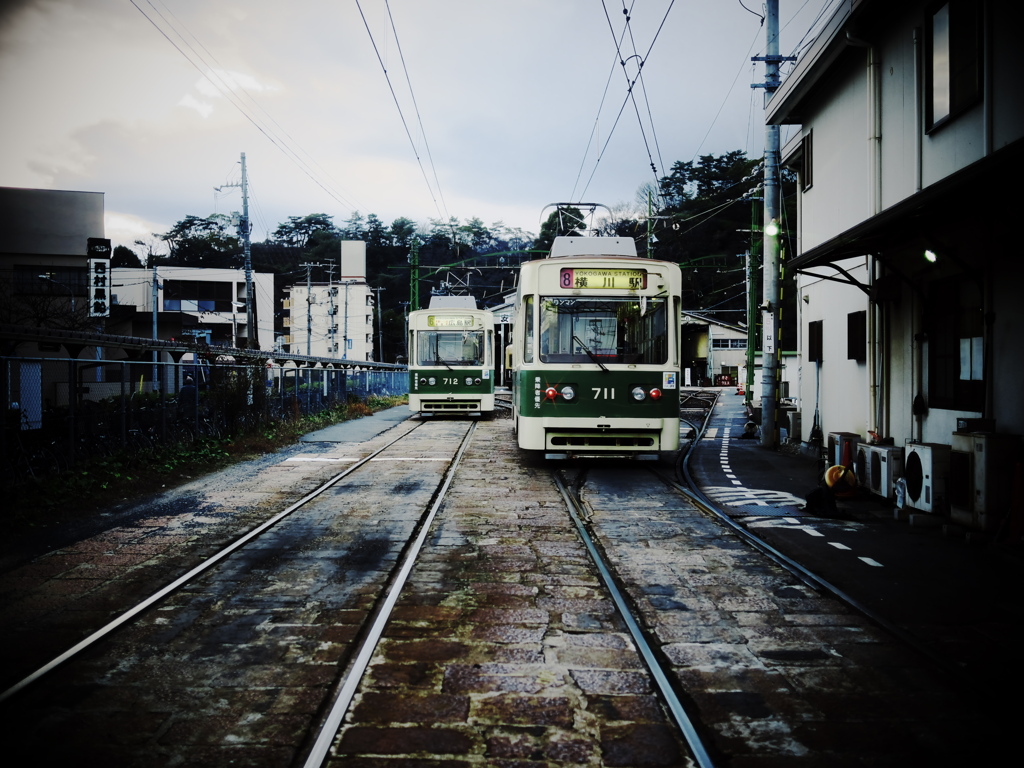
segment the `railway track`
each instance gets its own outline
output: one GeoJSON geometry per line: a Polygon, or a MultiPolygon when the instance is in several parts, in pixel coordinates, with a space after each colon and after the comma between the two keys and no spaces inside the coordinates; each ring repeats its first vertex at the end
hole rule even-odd
{"type": "MultiPolygon", "coordinates": [[[[101,758],[109,765],[165,762],[319,766],[417,761],[463,764],[727,766],[739,761],[942,765],[965,756],[969,739],[992,737],[984,715],[894,637],[820,587],[754,548],[669,475],[604,461],[549,463],[524,461],[511,438],[508,419],[406,421],[401,440],[303,492],[293,512],[107,634],[96,647],[82,650],[8,695],[0,716],[32,745],[67,756],[101,758]]],[[[697,434],[715,401],[699,393],[685,399],[697,434]]],[[[290,457],[294,468],[354,456],[350,449],[290,457]]]]}
{"type": "MultiPolygon", "coordinates": [[[[301,653],[302,643],[275,641],[274,632],[321,630],[320,634],[346,637],[320,641],[312,659],[281,660],[284,671],[299,678],[275,685],[287,690],[315,672],[314,688],[323,699],[305,711],[309,722],[296,732],[302,736],[290,748],[309,752],[304,766],[320,765],[374,646],[423,543],[476,426],[475,422],[423,422],[364,456],[338,459],[348,466],[304,496],[119,615],[0,693],[5,726],[21,722],[19,744],[32,758],[70,756],[84,748],[87,755],[98,749],[95,733],[84,733],[52,704],[91,686],[106,687],[105,694],[153,709],[152,696],[179,699],[173,707],[185,712],[199,681],[188,677],[236,676],[228,686],[236,689],[247,677],[251,686],[260,688],[262,665],[282,653],[301,653]],[[393,505],[399,496],[405,509],[388,522],[371,519],[393,505]],[[170,673],[162,694],[139,681],[170,673]],[[320,599],[316,597],[330,573],[336,594],[320,599]],[[320,622],[310,614],[329,615],[340,610],[346,617],[320,622]],[[304,584],[310,587],[310,596],[299,596],[304,584]],[[148,650],[155,643],[164,646],[158,653],[148,650]],[[174,665],[184,673],[175,679],[174,665]]],[[[165,734],[154,753],[163,759],[195,759],[195,745],[165,734]]],[[[108,753],[111,764],[136,762],[140,756],[122,743],[108,753]]],[[[241,722],[255,714],[238,705],[221,706],[216,716],[241,722]]],[[[93,726],[112,727],[107,717],[92,712],[93,726]]]]}

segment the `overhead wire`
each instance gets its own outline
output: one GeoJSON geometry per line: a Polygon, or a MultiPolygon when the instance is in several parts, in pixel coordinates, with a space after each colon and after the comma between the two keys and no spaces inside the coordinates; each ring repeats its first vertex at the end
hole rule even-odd
{"type": "MultiPolygon", "coordinates": [[[[594,164],[594,167],[581,193],[581,197],[585,195],[598,169],[600,163],[610,143],[612,137],[626,107],[634,97],[633,88],[640,75],[639,70],[636,78],[630,81],[627,74],[627,92],[610,130],[594,164]]],[[[622,38],[616,39],[614,29],[604,0],[602,0],[606,18],[616,46],[617,60],[625,73],[625,62],[621,53],[621,44],[622,38]]],[[[671,1],[645,55],[641,57],[637,54],[642,62],[646,62],[663,28],[668,15],[674,4],[674,0],[671,1]]],[[[648,155],[653,169],[654,165],[648,146],[648,155]]],[[[657,183],[657,174],[655,170],[656,181],[657,183]]],[[[628,25],[628,12],[627,15],[627,27],[628,25]]],[[[625,36],[625,28],[622,35],[625,36]]],[[[637,112],[639,121],[639,109],[637,112]]],[[[643,131],[641,120],[641,131],[643,131]]]]}
{"type": "MultiPolygon", "coordinates": [[[[404,129],[431,197],[440,217],[451,227],[451,217],[442,211],[424,167],[422,158],[413,137],[387,68],[360,2],[356,0],[356,6],[362,19],[371,43],[386,80],[404,129]]],[[[404,57],[402,59],[404,68],[404,57]]],[[[388,11],[390,19],[390,9],[388,11]]]]}
{"type": "Polygon", "coordinates": [[[240,83],[224,77],[219,72],[227,72],[192,32],[163,5],[166,15],[150,0],[145,2],[159,18],[159,22],[135,0],[129,0],[143,16],[204,78],[262,134],[300,169],[310,180],[337,202],[351,209],[357,208],[343,192],[322,179],[300,155],[300,153],[310,157],[281,127],[240,83]],[[267,116],[267,120],[263,120],[250,109],[246,101],[267,116]],[[187,39],[186,34],[201,48],[202,53],[187,39]]]}

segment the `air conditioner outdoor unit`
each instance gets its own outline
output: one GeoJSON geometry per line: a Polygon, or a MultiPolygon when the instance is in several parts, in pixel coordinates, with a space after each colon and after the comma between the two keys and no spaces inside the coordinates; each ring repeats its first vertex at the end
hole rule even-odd
{"type": "Polygon", "coordinates": [[[1006,434],[973,432],[954,432],[952,438],[949,485],[950,514],[952,521],[983,531],[992,531],[997,529],[1011,502],[1013,469],[1016,454],[1020,444],[1019,436],[1006,434]]]}
{"type": "Polygon", "coordinates": [[[856,446],[856,457],[854,465],[854,470],[859,486],[865,488],[871,489],[870,464],[870,445],[861,443],[856,446]]]}
{"type": "Polygon", "coordinates": [[[828,437],[828,448],[827,459],[833,465],[839,465],[843,464],[851,466],[855,463],[857,455],[857,444],[861,442],[861,436],[855,433],[845,432],[829,432],[828,437]]]}
{"type": "Polygon", "coordinates": [[[903,447],[891,445],[869,445],[867,449],[867,486],[871,492],[887,499],[895,500],[895,480],[904,475],[903,447]]]}
{"type": "Polygon", "coordinates": [[[947,445],[939,444],[912,443],[906,446],[904,457],[904,476],[906,483],[906,505],[927,513],[940,513],[944,511],[947,500],[946,490],[947,477],[949,472],[951,448],[947,445]]]}

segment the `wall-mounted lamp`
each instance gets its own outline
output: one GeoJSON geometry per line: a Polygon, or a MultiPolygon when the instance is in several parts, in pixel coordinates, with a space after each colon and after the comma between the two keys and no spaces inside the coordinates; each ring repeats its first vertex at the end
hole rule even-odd
{"type": "Polygon", "coordinates": [[[933,251],[927,248],[924,252],[924,258],[930,263],[935,263],[937,260],[937,254],[933,251]]]}
{"type": "Polygon", "coordinates": [[[774,218],[769,222],[767,223],[764,229],[765,234],[769,236],[777,236],[780,231],[779,225],[776,219],[774,218]]]}

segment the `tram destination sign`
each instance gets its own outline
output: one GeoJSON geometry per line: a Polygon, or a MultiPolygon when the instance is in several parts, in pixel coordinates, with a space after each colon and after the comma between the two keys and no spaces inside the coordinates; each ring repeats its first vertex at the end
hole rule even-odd
{"type": "Polygon", "coordinates": [[[428,327],[435,328],[473,328],[473,316],[469,315],[428,315],[427,322],[428,327]]]}
{"type": "Polygon", "coordinates": [[[647,288],[647,270],[643,269],[613,268],[567,268],[560,269],[560,287],[567,289],[585,289],[600,290],[611,289],[642,290],[647,288]]]}

